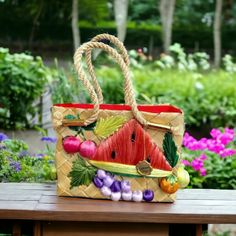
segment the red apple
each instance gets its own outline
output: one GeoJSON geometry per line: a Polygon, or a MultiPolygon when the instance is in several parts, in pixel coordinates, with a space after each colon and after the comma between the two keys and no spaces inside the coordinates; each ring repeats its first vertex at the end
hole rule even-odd
{"type": "Polygon", "coordinates": [[[63,139],[63,147],[65,151],[66,152],[70,154],[73,154],[79,152],[79,148],[81,143],[80,139],[74,136],[68,136],[63,139]]]}
{"type": "Polygon", "coordinates": [[[96,152],[96,145],[93,141],[87,140],[83,142],[80,145],[79,149],[79,153],[82,157],[86,157],[88,158],[94,156],[96,152]]]}

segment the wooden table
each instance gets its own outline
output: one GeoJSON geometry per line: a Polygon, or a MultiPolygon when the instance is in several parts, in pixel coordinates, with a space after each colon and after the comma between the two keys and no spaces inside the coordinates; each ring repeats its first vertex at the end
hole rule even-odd
{"type": "Polygon", "coordinates": [[[167,236],[168,232],[172,235],[179,235],[184,236],[189,234],[182,233],[188,223],[196,225],[196,235],[201,235],[201,225],[211,223],[236,223],[236,190],[211,190],[193,189],[179,190],[177,196],[177,201],[174,203],[145,203],[123,202],[116,202],[105,200],[94,200],[78,198],[57,197],[54,184],[5,183],[0,183],[0,231],[8,224],[13,224],[13,235],[20,235],[26,229],[29,235],[39,236],[44,235],[49,236],[53,235],[60,236],[79,235],[84,236],[101,235],[124,236],[133,235],[138,236],[149,235],[147,236],[158,235],[167,236]],[[179,225],[172,226],[175,224],[185,224],[185,226],[179,225]],[[32,225],[32,231],[29,230],[32,225]]]}

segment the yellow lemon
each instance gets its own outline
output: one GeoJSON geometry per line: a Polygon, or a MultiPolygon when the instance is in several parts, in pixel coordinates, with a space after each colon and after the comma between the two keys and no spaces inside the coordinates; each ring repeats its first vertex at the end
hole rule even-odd
{"type": "Polygon", "coordinates": [[[183,167],[179,167],[177,171],[177,178],[180,188],[184,188],[189,184],[190,180],[189,174],[183,167]]]}

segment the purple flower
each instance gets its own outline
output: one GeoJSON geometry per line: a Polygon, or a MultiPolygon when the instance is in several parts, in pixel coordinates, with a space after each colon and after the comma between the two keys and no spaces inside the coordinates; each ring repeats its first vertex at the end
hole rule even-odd
{"type": "Polygon", "coordinates": [[[20,163],[16,161],[12,161],[10,164],[11,167],[15,169],[16,173],[17,172],[21,171],[22,167],[21,169],[21,164],[20,163]]]}
{"type": "Polygon", "coordinates": [[[41,138],[41,141],[49,143],[56,143],[57,141],[58,140],[54,137],[45,136],[41,138]]]}
{"type": "Polygon", "coordinates": [[[34,156],[38,159],[42,159],[45,155],[46,154],[38,153],[40,154],[37,154],[34,156]]]}
{"type": "Polygon", "coordinates": [[[0,142],[4,141],[5,140],[9,139],[8,136],[3,133],[0,133],[0,142]]]}
{"type": "Polygon", "coordinates": [[[25,150],[21,151],[18,155],[19,158],[22,158],[29,155],[29,152],[25,150]]]}

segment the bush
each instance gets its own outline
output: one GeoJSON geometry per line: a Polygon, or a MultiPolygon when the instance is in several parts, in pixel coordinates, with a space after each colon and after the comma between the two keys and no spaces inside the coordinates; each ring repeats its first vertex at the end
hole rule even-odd
{"type": "Polygon", "coordinates": [[[34,116],[37,110],[33,103],[37,98],[39,98],[43,91],[45,83],[51,78],[50,70],[46,67],[44,65],[40,57],[35,58],[29,55],[23,53],[19,54],[10,54],[8,49],[0,48],[0,85],[1,83],[0,92],[0,128],[10,129],[21,128],[30,128],[29,118],[34,116]]]}
{"type": "MultiPolygon", "coordinates": [[[[236,75],[222,70],[209,72],[201,74],[197,72],[173,70],[162,70],[150,68],[149,66],[145,66],[141,69],[132,69],[133,79],[135,85],[137,97],[139,103],[169,103],[181,107],[184,111],[187,125],[194,126],[202,126],[208,123],[211,127],[228,126],[232,126],[235,124],[236,108],[236,89],[235,85],[236,81],[236,75]]],[[[106,103],[124,103],[122,87],[123,81],[122,75],[116,68],[106,67],[102,67],[96,72],[101,83],[106,103]]]]}
{"type": "MultiPolygon", "coordinates": [[[[56,178],[56,172],[54,164],[54,157],[49,149],[43,153],[35,154],[31,154],[28,152],[28,148],[27,144],[20,140],[10,139],[2,133],[0,133],[0,182],[41,182],[54,181],[56,178]]],[[[55,139],[47,137],[41,139],[48,142],[55,142],[55,139]]]]}
{"type": "Polygon", "coordinates": [[[190,175],[190,183],[189,187],[198,188],[226,189],[236,189],[236,143],[234,130],[227,128],[223,130],[217,129],[212,129],[211,133],[211,139],[204,138],[197,140],[191,136],[187,132],[184,137],[183,162],[190,175]]]}

